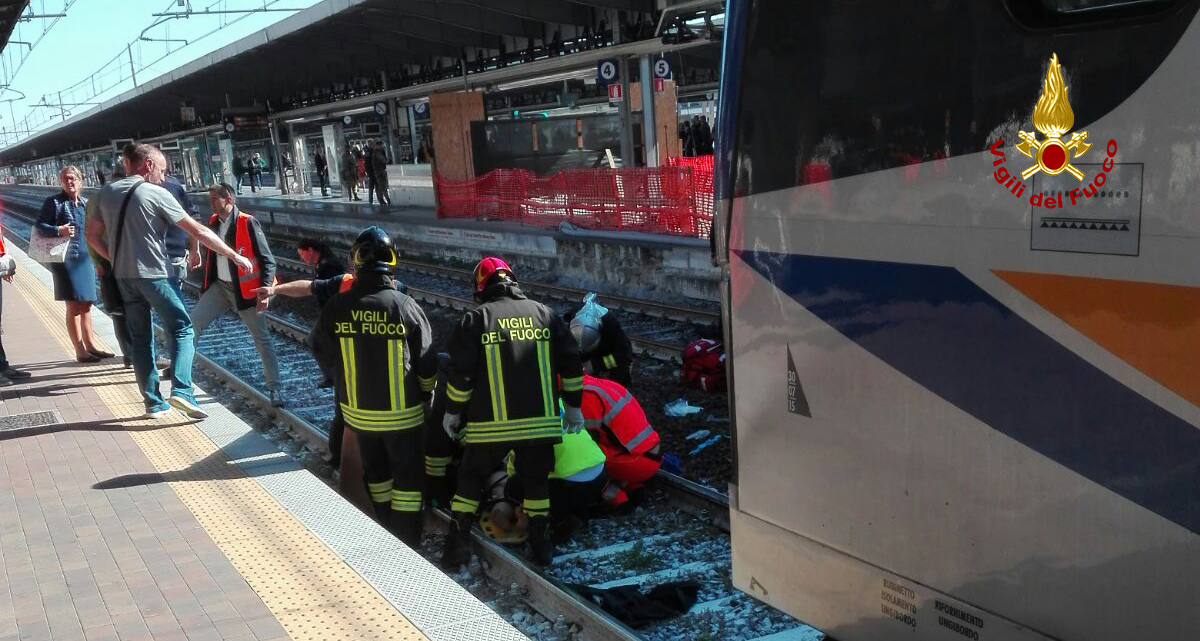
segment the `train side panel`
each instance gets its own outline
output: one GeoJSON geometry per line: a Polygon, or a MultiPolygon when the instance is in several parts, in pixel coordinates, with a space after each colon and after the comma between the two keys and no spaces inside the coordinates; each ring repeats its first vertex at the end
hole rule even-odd
{"type": "Polygon", "coordinates": [[[1193,71],[1200,54],[1197,2],[1174,2],[1082,18],[1035,11],[1022,2],[760,3],[746,6],[744,58],[722,80],[739,84],[737,127],[723,180],[730,196],[728,322],[736,426],[736,482],[732,489],[734,576],[738,587],[845,641],[916,639],[1059,639],[1070,641],[1200,638],[1200,246],[1200,78],[1193,71]],[[1074,161],[1085,181],[1062,174],[1001,181],[1034,164],[1014,147],[1029,123],[1054,53],[1062,66],[1076,132],[1087,131],[1092,147],[1074,161]],[[1065,200],[1055,209],[1030,204],[1034,193],[1065,200]],[[1095,185],[1096,195],[1070,202],[1072,189],[1095,185]]]}

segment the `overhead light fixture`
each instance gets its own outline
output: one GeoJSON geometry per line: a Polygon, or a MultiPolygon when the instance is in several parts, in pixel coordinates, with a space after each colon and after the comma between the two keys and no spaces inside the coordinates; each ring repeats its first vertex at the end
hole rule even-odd
{"type": "Polygon", "coordinates": [[[591,77],[595,77],[596,73],[595,67],[588,67],[586,68],[553,74],[546,76],[513,81],[506,83],[501,83],[495,86],[495,91],[503,91],[559,82],[576,79],[585,79],[591,77]]]}

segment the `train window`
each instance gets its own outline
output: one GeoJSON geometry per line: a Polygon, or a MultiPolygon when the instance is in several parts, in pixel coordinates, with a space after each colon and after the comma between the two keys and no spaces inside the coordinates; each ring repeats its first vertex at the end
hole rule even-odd
{"type": "Polygon", "coordinates": [[[1138,5],[1159,5],[1164,4],[1173,0],[1039,0],[1050,11],[1061,14],[1069,14],[1089,11],[1119,8],[1126,8],[1138,5]]]}

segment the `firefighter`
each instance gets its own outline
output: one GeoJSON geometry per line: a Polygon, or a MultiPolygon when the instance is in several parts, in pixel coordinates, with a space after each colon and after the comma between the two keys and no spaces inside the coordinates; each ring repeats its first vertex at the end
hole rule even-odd
{"type": "Polygon", "coordinates": [[[347,427],[355,431],[363,467],[363,475],[379,522],[409,546],[419,545],[422,526],[423,435],[424,409],[434,385],[436,363],[431,347],[432,333],[423,310],[410,296],[395,290],[390,272],[398,260],[389,237],[381,228],[372,225],[358,236],[350,253],[356,271],[349,288],[334,296],[323,308],[316,327],[313,350],[316,360],[334,373],[337,400],[347,427]]]}
{"type": "Polygon", "coordinates": [[[469,560],[468,534],[480,505],[485,479],[512,450],[525,494],[521,505],[530,519],[529,541],[534,561],[544,565],[552,561],[554,544],[547,531],[550,508],[548,477],[554,466],[554,445],[561,442],[563,432],[575,434],[584,428],[580,405],[582,378],[577,345],[564,321],[547,306],[527,299],[518,287],[511,268],[499,258],[486,257],[474,269],[474,298],[481,305],[465,314],[449,342],[450,370],[443,427],[452,440],[457,440],[461,429],[465,448],[451,508],[454,518],[441,559],[442,567],[455,568],[469,560]],[[560,419],[559,408],[560,395],[565,407],[560,419]]]}
{"type": "Polygon", "coordinates": [[[641,406],[630,392],[617,382],[585,375],[583,382],[582,409],[586,427],[605,454],[606,461],[605,468],[610,481],[601,496],[609,507],[620,507],[629,501],[628,493],[638,490],[657,473],[663,462],[659,436],[650,424],[641,406]]]}
{"type": "Polygon", "coordinates": [[[450,359],[449,354],[443,352],[437,354],[437,381],[430,409],[426,416],[425,435],[425,481],[426,495],[430,504],[449,509],[454,489],[454,480],[451,474],[456,468],[451,467],[456,455],[460,454],[461,447],[444,431],[443,426],[446,404],[446,387],[448,383],[450,359]]]}
{"type": "Polygon", "coordinates": [[[594,376],[615,381],[627,388],[632,387],[632,370],[633,354],[631,342],[612,312],[595,302],[595,294],[589,293],[584,300],[584,305],[576,312],[568,312],[564,319],[570,323],[570,329],[579,346],[580,357],[586,371],[594,376]]]}

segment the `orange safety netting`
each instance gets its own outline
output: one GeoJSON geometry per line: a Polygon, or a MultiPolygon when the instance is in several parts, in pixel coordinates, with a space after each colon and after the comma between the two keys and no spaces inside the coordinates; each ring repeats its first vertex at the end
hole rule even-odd
{"type": "Polygon", "coordinates": [[[674,166],[638,169],[591,169],[565,170],[544,179],[526,170],[498,169],[472,181],[452,181],[435,175],[439,218],[472,218],[510,220],[529,225],[554,227],[565,221],[589,230],[630,231],[706,238],[711,231],[712,211],[711,161],[707,173],[702,169],[674,166]]]}

